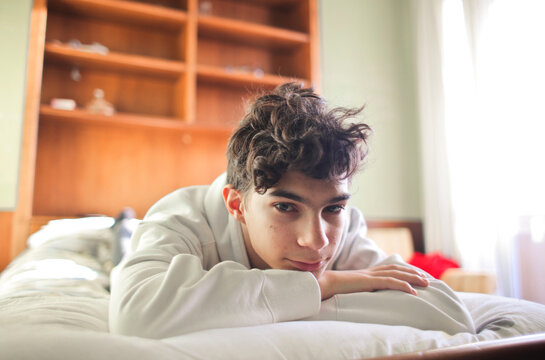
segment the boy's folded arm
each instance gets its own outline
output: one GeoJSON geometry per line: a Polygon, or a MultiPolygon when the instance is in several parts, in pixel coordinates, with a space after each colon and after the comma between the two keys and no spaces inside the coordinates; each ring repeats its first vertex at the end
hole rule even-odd
{"type": "Polygon", "coordinates": [[[321,279],[322,298],[329,300],[323,301],[320,313],[308,319],[313,320],[338,320],[387,324],[392,325],[406,325],[429,329],[439,329],[451,333],[462,331],[474,332],[473,322],[465,306],[458,298],[455,292],[442,282],[434,279],[423,271],[405,263],[399,256],[387,257],[373,242],[366,238],[366,224],[358,209],[353,209],[350,214],[351,219],[342,251],[334,263],[333,270],[342,270],[326,273],[326,278],[321,279]],[[332,275],[334,281],[341,282],[341,286],[327,283],[324,290],[323,282],[328,282],[327,275],[332,275]],[[410,290],[416,286],[417,296],[410,290]],[[372,291],[389,289],[402,291],[372,291]]]}
{"type": "MultiPolygon", "coordinates": [[[[231,261],[220,262],[209,270],[204,270],[199,256],[188,253],[175,253],[166,246],[163,238],[160,242],[164,247],[148,247],[138,250],[122,264],[113,282],[110,306],[110,327],[112,332],[121,334],[154,338],[165,338],[205,329],[246,326],[300,319],[316,314],[320,307],[320,292],[317,281],[311,273],[282,270],[250,270],[238,263],[231,261]]],[[[176,246],[180,246],[178,240],[176,246]]]]}
{"type": "MultiPolygon", "coordinates": [[[[465,304],[458,298],[457,294],[442,281],[428,277],[426,286],[417,286],[417,296],[412,295],[406,291],[395,291],[394,287],[386,288],[382,291],[368,292],[370,291],[338,293],[334,296],[322,302],[320,313],[304,320],[331,320],[381,324],[409,326],[425,330],[439,330],[451,334],[462,332],[475,333],[475,328],[473,320],[465,304]]],[[[418,273],[422,272],[403,262],[399,256],[392,256],[387,258],[374,268],[381,269],[388,266],[405,267],[409,270],[413,269],[418,273]]]]}

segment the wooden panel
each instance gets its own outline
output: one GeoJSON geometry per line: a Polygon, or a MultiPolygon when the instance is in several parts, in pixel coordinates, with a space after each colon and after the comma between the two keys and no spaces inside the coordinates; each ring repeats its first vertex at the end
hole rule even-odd
{"type": "Polygon", "coordinates": [[[213,125],[201,124],[187,124],[180,119],[151,116],[144,116],[139,114],[123,113],[117,113],[111,116],[91,114],[83,110],[74,110],[70,111],[54,109],[46,105],[40,107],[40,122],[51,121],[65,121],[71,123],[77,123],[90,125],[113,126],[118,126],[132,128],[148,128],[168,130],[188,133],[193,134],[207,135],[209,137],[215,137],[226,138],[232,133],[232,126],[213,125]]]}
{"type": "Polygon", "coordinates": [[[270,89],[287,82],[298,82],[304,84],[310,83],[308,80],[300,79],[301,78],[288,77],[265,74],[257,76],[253,73],[246,71],[236,70],[204,65],[197,65],[197,74],[199,79],[208,82],[214,82],[219,84],[230,85],[235,87],[252,88],[263,88],[270,89]]]}
{"type": "Polygon", "coordinates": [[[185,10],[188,9],[188,1],[193,1],[191,0],[132,0],[130,1],[136,2],[155,5],[160,5],[158,6],[169,8],[181,10],[185,10]]]}
{"type": "Polygon", "coordinates": [[[308,12],[307,17],[309,24],[309,39],[310,37],[308,52],[308,58],[304,59],[299,59],[300,63],[304,64],[310,72],[310,76],[311,84],[318,93],[321,93],[321,82],[320,45],[319,27],[318,16],[318,9],[317,0],[306,0],[305,4],[307,7],[308,12]]]}
{"type": "Polygon", "coordinates": [[[417,220],[389,220],[371,219],[367,219],[366,221],[369,228],[408,228],[411,232],[412,237],[414,242],[414,250],[417,252],[425,253],[425,246],[423,234],[423,226],[421,221],[417,220]]]}
{"type": "Polygon", "coordinates": [[[274,74],[276,74],[304,79],[310,79],[309,57],[308,45],[303,46],[287,51],[275,51],[273,55],[274,70],[274,74]]]}
{"type": "Polygon", "coordinates": [[[259,3],[270,6],[272,5],[276,6],[281,5],[296,5],[300,0],[239,0],[242,2],[248,2],[256,4],[259,3]]]}
{"type": "Polygon", "coordinates": [[[8,265],[11,260],[11,243],[13,226],[13,222],[14,212],[0,212],[0,272],[8,265]]]}
{"type": "Polygon", "coordinates": [[[263,89],[259,86],[237,87],[203,81],[199,81],[198,85],[197,102],[197,122],[203,124],[214,124],[222,126],[236,126],[241,119],[245,112],[245,104],[263,89]]]}
{"type": "Polygon", "coordinates": [[[49,42],[58,41],[65,43],[73,39],[77,39],[84,44],[90,44],[97,42],[105,46],[111,51],[139,55],[157,57],[175,60],[184,60],[179,58],[180,53],[177,40],[179,33],[178,31],[166,31],[134,25],[123,24],[97,19],[74,16],[66,16],[61,13],[50,13],[47,28],[46,40],[49,42]]]}
{"type": "Polygon", "coordinates": [[[143,216],[149,207],[160,198],[179,187],[200,184],[208,184],[226,168],[225,152],[227,137],[222,141],[217,138],[196,134],[185,134],[160,130],[140,129],[129,129],[125,127],[107,127],[65,123],[47,122],[40,125],[36,171],[34,215],[82,215],[92,213],[114,216],[125,206],[133,207],[139,216],[143,216]]]}
{"type": "MultiPolygon", "coordinates": [[[[85,17],[92,17],[98,19],[105,19],[123,23],[136,24],[142,26],[173,30],[179,29],[185,20],[186,13],[182,11],[183,7],[169,6],[170,4],[166,6],[150,6],[151,4],[156,5],[160,5],[158,1],[154,1],[150,4],[146,4],[142,1],[106,0],[49,0],[50,10],[55,11],[60,10],[72,16],[77,15],[85,17]]],[[[172,0],[179,4],[181,1],[172,0]]]]}
{"type": "Polygon", "coordinates": [[[274,71],[271,51],[261,48],[244,44],[235,44],[211,38],[205,38],[199,37],[197,60],[198,64],[210,65],[222,67],[241,67],[245,66],[249,68],[261,68],[265,73],[270,73],[274,71]]]}
{"type": "Polygon", "coordinates": [[[270,25],[272,22],[270,9],[265,4],[252,2],[248,2],[233,0],[211,0],[203,1],[201,0],[199,10],[202,15],[204,8],[203,3],[207,3],[211,4],[208,8],[210,12],[205,15],[211,15],[247,21],[251,21],[257,23],[270,25]]]}
{"type": "Polygon", "coordinates": [[[542,333],[520,336],[515,336],[501,339],[480,341],[461,345],[436,349],[400,354],[377,358],[374,360],[480,360],[509,360],[514,359],[537,360],[542,359],[545,352],[545,334],[542,333]]]}
{"type": "Polygon", "coordinates": [[[299,32],[257,24],[222,18],[209,16],[201,16],[198,21],[199,25],[199,34],[207,36],[214,36],[221,39],[237,40],[237,41],[259,46],[278,47],[291,47],[305,44],[310,40],[306,33],[299,32]]]}
{"type": "Polygon", "coordinates": [[[93,98],[93,89],[100,88],[104,90],[105,99],[115,105],[116,111],[173,117],[174,113],[173,97],[172,92],[175,86],[175,80],[165,78],[131,74],[121,74],[117,72],[85,68],[80,70],[81,81],[73,81],[70,74],[71,68],[54,64],[46,64],[43,74],[42,104],[49,104],[52,98],[57,97],[74,99],[79,107],[83,108],[93,98]]]}
{"type": "Polygon", "coordinates": [[[273,7],[274,11],[272,14],[273,18],[273,24],[280,27],[300,31],[309,34],[309,10],[307,6],[309,0],[299,0],[291,3],[278,4],[273,7]]]}
{"type": "Polygon", "coordinates": [[[196,120],[196,76],[197,54],[197,14],[198,0],[188,0],[187,4],[188,14],[188,18],[186,23],[184,48],[186,61],[186,69],[185,76],[178,81],[175,93],[175,99],[176,113],[180,116],[184,117],[188,123],[194,123],[196,120]]]}
{"type": "Polygon", "coordinates": [[[375,227],[368,229],[367,236],[371,239],[389,256],[395,254],[399,254],[404,261],[408,261],[414,255],[414,241],[411,233],[409,229],[403,227],[397,228],[379,228],[375,227]]]}
{"type": "Polygon", "coordinates": [[[284,28],[297,31],[306,31],[305,25],[308,23],[300,16],[302,15],[297,9],[301,1],[251,1],[229,0],[208,0],[211,4],[210,11],[207,15],[211,15],[245,21],[265,25],[284,28]]]}
{"type": "Polygon", "coordinates": [[[165,60],[160,58],[154,58],[136,55],[128,55],[121,53],[110,52],[106,55],[86,52],[75,49],[67,45],[58,43],[47,43],[45,47],[45,55],[46,61],[56,62],[61,64],[80,67],[82,66],[100,69],[113,70],[129,73],[141,73],[153,75],[159,75],[176,77],[181,76],[184,70],[184,64],[180,61],[165,60]]]}
{"type": "MultiPolygon", "coordinates": [[[[309,72],[308,68],[303,64],[309,64],[305,59],[301,65],[296,65],[296,61],[301,59],[297,55],[300,51],[301,47],[293,49],[277,49],[273,50],[262,47],[258,47],[240,43],[232,43],[210,38],[199,38],[198,55],[198,63],[204,65],[210,65],[220,67],[226,71],[237,72],[245,72],[251,74],[256,70],[260,70],[266,74],[308,79],[309,72]]],[[[308,56],[308,51],[303,54],[308,56]]]]}

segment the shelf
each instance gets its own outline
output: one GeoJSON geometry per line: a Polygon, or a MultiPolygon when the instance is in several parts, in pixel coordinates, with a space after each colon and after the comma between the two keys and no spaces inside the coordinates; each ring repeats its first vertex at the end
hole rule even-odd
{"type": "Polygon", "coordinates": [[[158,27],[168,29],[180,29],[187,19],[187,15],[184,11],[153,5],[131,1],[119,0],[114,1],[110,0],[49,0],[52,8],[61,8],[76,13],[97,18],[128,22],[140,25],[145,25],[158,27]]]}
{"type": "Polygon", "coordinates": [[[282,5],[290,5],[297,4],[298,1],[301,1],[299,0],[239,0],[243,2],[254,3],[261,3],[265,5],[277,5],[275,6],[282,5]]]}
{"type": "Polygon", "coordinates": [[[47,105],[40,105],[40,121],[62,121],[75,123],[96,125],[119,126],[148,128],[169,130],[214,136],[228,137],[232,132],[232,127],[227,126],[186,124],[180,119],[174,118],[125,113],[117,113],[111,116],[99,115],[91,114],[81,109],[71,110],[72,111],[55,109],[47,105]]]}
{"type": "Polygon", "coordinates": [[[265,74],[261,77],[256,76],[251,73],[244,72],[228,71],[227,69],[214,66],[202,65],[197,65],[197,78],[203,80],[209,80],[231,85],[261,85],[269,87],[274,87],[287,82],[299,82],[305,84],[309,83],[306,80],[297,78],[265,74]]]}
{"type": "Polygon", "coordinates": [[[73,64],[74,65],[81,65],[109,69],[121,70],[121,71],[142,73],[176,77],[181,75],[185,71],[185,66],[183,62],[162,59],[136,55],[130,55],[119,53],[111,52],[104,54],[93,53],[79,50],[64,44],[49,43],[45,45],[45,58],[51,60],[55,60],[73,64]]]}
{"type": "Polygon", "coordinates": [[[309,35],[301,32],[278,28],[265,25],[212,16],[207,16],[199,15],[198,20],[199,34],[210,37],[233,40],[255,45],[267,47],[295,47],[309,43],[309,35]]]}

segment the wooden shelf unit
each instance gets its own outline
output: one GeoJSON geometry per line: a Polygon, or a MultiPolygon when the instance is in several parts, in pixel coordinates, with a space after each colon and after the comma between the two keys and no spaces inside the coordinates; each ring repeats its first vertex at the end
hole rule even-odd
{"type": "Polygon", "coordinates": [[[225,152],[228,139],[234,127],[244,113],[244,102],[258,93],[288,81],[297,81],[320,88],[318,38],[317,0],[34,0],[30,45],[35,54],[29,57],[24,142],[18,205],[13,215],[12,257],[23,249],[34,219],[101,214],[114,216],[125,206],[132,206],[140,218],[159,198],[179,187],[209,183],[226,168],[225,152]],[[90,114],[84,109],[96,88],[104,90],[105,99],[115,106],[117,112],[112,116],[90,114]],[[49,105],[54,97],[75,99],[78,109],[71,111],[54,109],[49,105]],[[108,49],[106,54],[90,52],[86,46],[97,42],[108,49]]]}

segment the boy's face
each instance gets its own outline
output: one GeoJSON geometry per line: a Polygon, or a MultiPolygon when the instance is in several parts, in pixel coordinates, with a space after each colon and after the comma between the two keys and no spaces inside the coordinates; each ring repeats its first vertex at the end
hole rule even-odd
{"type": "Polygon", "coordinates": [[[319,180],[311,178],[299,172],[286,172],[275,186],[262,195],[250,190],[241,203],[241,222],[246,247],[252,266],[261,269],[286,269],[312,272],[317,278],[323,273],[339,245],[347,217],[346,205],[349,197],[347,180],[335,181],[319,180]]]}

